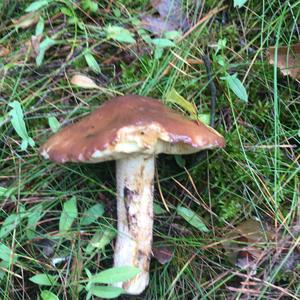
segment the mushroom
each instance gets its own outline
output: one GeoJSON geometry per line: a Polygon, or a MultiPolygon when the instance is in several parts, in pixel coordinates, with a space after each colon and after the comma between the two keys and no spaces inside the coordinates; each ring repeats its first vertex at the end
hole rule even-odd
{"type": "Polygon", "coordinates": [[[123,288],[129,294],[138,295],[145,289],[149,281],[149,270],[152,242],[153,214],[153,188],[155,157],[158,153],[177,154],[191,154],[204,149],[208,149],[225,146],[224,138],[213,129],[201,123],[190,120],[164,106],[159,100],[135,95],[116,97],[106,102],[93,112],[79,121],[64,128],[50,138],[40,149],[41,155],[58,163],[75,162],[96,163],[116,159],[118,233],[115,247],[114,262],[114,267],[127,266],[133,266],[140,269],[140,273],[132,279],[116,285],[123,288]]]}

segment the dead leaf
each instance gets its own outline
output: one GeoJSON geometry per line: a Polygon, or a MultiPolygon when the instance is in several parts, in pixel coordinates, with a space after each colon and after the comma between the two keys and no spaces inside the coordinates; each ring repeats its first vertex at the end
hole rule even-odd
{"type": "Polygon", "coordinates": [[[32,35],[30,39],[23,42],[17,54],[13,56],[12,61],[12,62],[17,63],[15,62],[24,60],[25,57],[32,58],[36,58],[39,52],[39,48],[42,37],[42,35],[37,36],[33,35],[32,35]]]}
{"type": "Polygon", "coordinates": [[[152,251],[153,253],[154,258],[156,258],[159,262],[159,263],[163,265],[167,263],[171,260],[173,256],[173,252],[170,247],[163,246],[165,247],[153,247],[152,251]]]}
{"type": "Polygon", "coordinates": [[[165,18],[169,21],[179,24],[180,24],[181,21],[183,17],[183,5],[181,0],[151,0],[151,5],[157,10],[160,15],[160,16],[165,18]]]}
{"type": "Polygon", "coordinates": [[[34,57],[36,57],[38,55],[39,51],[40,44],[42,37],[42,35],[37,35],[39,36],[32,35],[31,38],[31,45],[34,53],[34,57]]]}
{"type": "Polygon", "coordinates": [[[35,56],[33,52],[33,50],[31,40],[28,40],[24,42],[21,47],[19,51],[19,56],[18,54],[17,59],[24,59],[24,57],[28,55],[29,57],[34,58],[35,56]]]}
{"type": "Polygon", "coordinates": [[[166,21],[164,18],[160,17],[148,16],[143,16],[142,19],[141,26],[145,29],[149,31],[158,35],[163,35],[161,34],[167,31],[171,31],[177,29],[177,25],[171,22],[166,21]]]}
{"type": "Polygon", "coordinates": [[[89,89],[98,89],[100,88],[93,80],[88,77],[84,75],[74,75],[71,79],[71,81],[70,81],[72,84],[82,88],[89,89]]]}
{"type": "Polygon", "coordinates": [[[27,14],[26,14],[21,17],[18,19],[12,19],[12,23],[18,28],[26,29],[27,28],[31,26],[36,24],[39,20],[40,16],[40,13],[38,12],[32,12],[27,14]]]}
{"type": "Polygon", "coordinates": [[[276,235],[272,232],[271,228],[266,225],[263,228],[261,222],[258,221],[253,219],[249,219],[244,222],[240,224],[236,227],[236,231],[242,236],[247,239],[248,243],[257,243],[265,241],[274,239],[276,235]]]}
{"type": "Polygon", "coordinates": [[[189,112],[192,117],[197,115],[197,112],[195,107],[192,103],[187,100],[182,96],[173,88],[167,93],[166,97],[166,101],[170,103],[174,103],[182,108],[186,111],[189,112]]]}
{"type": "Polygon", "coordinates": [[[151,5],[156,9],[160,16],[151,16],[147,15],[142,18],[141,26],[151,32],[159,36],[168,31],[179,30],[183,30],[187,29],[187,20],[186,15],[183,8],[182,0],[152,0],[151,5]]]}
{"type": "Polygon", "coordinates": [[[204,65],[204,63],[202,59],[198,59],[188,58],[187,60],[186,58],[186,63],[190,65],[197,65],[201,64],[199,65],[204,65]]]}
{"type": "Polygon", "coordinates": [[[0,57],[2,57],[6,56],[10,53],[9,49],[4,47],[5,46],[0,45],[0,57]]]}
{"type": "Polygon", "coordinates": [[[242,269],[248,269],[254,272],[256,271],[258,261],[263,257],[265,249],[264,248],[268,241],[271,241],[275,239],[275,230],[269,227],[269,225],[265,224],[262,226],[261,222],[253,219],[249,219],[244,222],[240,224],[232,231],[225,235],[224,240],[222,243],[228,257],[231,262],[242,269]]]}
{"type": "Polygon", "coordinates": [[[29,58],[33,58],[35,57],[32,46],[31,39],[27,40],[22,42],[20,47],[19,50],[16,51],[16,54],[10,57],[10,63],[17,64],[24,64],[24,60],[26,57],[29,58]]]}
{"type": "MultiPolygon", "coordinates": [[[[293,78],[296,79],[300,79],[300,43],[288,46],[278,47],[277,65],[280,70],[285,76],[288,75],[293,78]]],[[[275,47],[271,47],[270,49],[269,47],[269,63],[274,65],[275,63],[274,57],[276,48],[275,47]]]]}

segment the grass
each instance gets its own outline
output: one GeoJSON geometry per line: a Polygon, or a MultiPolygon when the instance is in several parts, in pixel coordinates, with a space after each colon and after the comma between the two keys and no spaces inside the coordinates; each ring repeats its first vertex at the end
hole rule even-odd
{"type": "MultiPolygon", "coordinates": [[[[154,222],[154,246],[167,246],[173,250],[173,257],[167,264],[161,265],[153,258],[151,262],[151,279],[149,287],[139,299],[296,299],[300,297],[299,238],[300,207],[299,198],[299,81],[283,76],[276,67],[268,64],[267,51],[268,46],[291,45],[299,40],[300,1],[247,1],[245,8],[233,9],[231,2],[209,1],[193,6],[192,1],[182,1],[195,25],[217,7],[223,9],[197,26],[172,48],[165,48],[160,59],[154,58],[154,48],[146,44],[138,33],[135,21],[143,12],[152,10],[146,1],[100,1],[97,12],[84,11],[76,1],[56,1],[40,10],[45,23],[44,34],[56,40],[56,45],[48,49],[40,67],[35,64],[36,53],[28,51],[28,43],[35,30],[35,24],[25,29],[12,27],[11,19],[20,18],[32,1],[4,1],[0,6],[0,44],[9,49],[9,53],[0,59],[0,96],[1,126],[0,183],[1,191],[0,229],[2,233],[0,244],[0,299],[38,299],[44,289],[50,291],[60,299],[86,299],[87,268],[92,274],[111,268],[116,222],[114,162],[95,165],[72,164],[58,165],[42,160],[36,149],[52,134],[47,118],[55,116],[62,126],[74,121],[118,93],[133,93],[160,98],[167,104],[185,115],[183,108],[167,102],[167,94],[173,88],[196,107],[198,113],[210,113],[211,92],[207,73],[204,64],[187,64],[193,59],[201,60],[203,53],[211,58],[213,78],[218,92],[215,114],[216,129],[225,136],[227,146],[223,149],[184,157],[160,156],[157,161],[157,169],[155,202],[161,209],[156,211],[154,222]],[[223,246],[233,228],[256,217],[265,236],[270,231],[277,236],[255,246],[262,251],[254,271],[241,269],[232,263],[230,256],[223,246]],[[33,137],[37,146],[20,151],[21,138],[16,134],[8,114],[12,100],[21,103],[29,136],[33,137]],[[77,202],[78,216],[68,231],[63,233],[58,229],[64,203],[74,196],[77,202]],[[106,37],[102,28],[110,23],[133,31],[137,44],[122,43],[106,37]],[[248,103],[241,102],[220,78],[226,73],[236,73],[246,89],[249,99],[248,103]],[[191,209],[203,220],[210,231],[206,233],[201,232],[182,219],[175,210],[178,205],[191,209]],[[99,90],[84,90],[70,84],[71,76],[79,72],[88,76],[103,88],[99,90]],[[103,205],[104,213],[87,226],[81,223],[87,209],[98,203],[103,205]],[[95,74],[87,65],[83,54],[88,47],[102,69],[100,74],[95,74]],[[40,273],[55,276],[57,284],[39,285],[28,279],[40,273]],[[102,237],[103,247],[87,249],[95,233],[102,237]],[[62,7],[73,8],[73,18],[61,14],[62,7]],[[216,44],[225,38],[227,44],[216,54],[216,44]],[[109,233],[107,240],[103,242],[103,232],[109,233]],[[5,246],[12,250],[5,258],[5,246]],[[224,66],[219,65],[220,58],[226,62],[224,66]],[[57,264],[54,259],[62,259],[57,264]]],[[[122,299],[131,298],[123,294],[122,299]]]]}

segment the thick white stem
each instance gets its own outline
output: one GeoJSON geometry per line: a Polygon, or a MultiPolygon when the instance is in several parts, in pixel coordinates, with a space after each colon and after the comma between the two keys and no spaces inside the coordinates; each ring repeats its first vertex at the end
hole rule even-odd
{"type": "Polygon", "coordinates": [[[152,241],[153,217],[153,190],[154,168],[154,156],[139,155],[128,159],[124,159],[116,161],[117,191],[118,234],[115,248],[114,263],[114,267],[127,266],[134,266],[141,270],[140,274],[128,281],[115,285],[123,288],[129,294],[137,295],[143,292],[149,281],[149,268],[151,255],[152,241]]]}

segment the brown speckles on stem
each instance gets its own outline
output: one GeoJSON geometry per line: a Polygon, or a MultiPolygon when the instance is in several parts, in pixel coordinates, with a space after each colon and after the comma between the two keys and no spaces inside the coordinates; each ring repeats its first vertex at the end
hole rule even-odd
{"type": "Polygon", "coordinates": [[[131,233],[133,233],[137,231],[137,219],[135,213],[134,214],[131,210],[130,212],[130,207],[133,201],[135,196],[139,194],[135,191],[130,190],[127,186],[125,186],[123,191],[124,193],[124,203],[126,211],[126,215],[128,230],[133,232],[131,233]]]}
{"type": "Polygon", "coordinates": [[[133,282],[136,278],[133,279],[128,281],[127,281],[122,284],[122,287],[125,291],[126,289],[127,291],[132,284],[132,280],[133,282]]]}
{"type": "Polygon", "coordinates": [[[141,166],[140,173],[140,177],[143,178],[144,172],[144,166],[141,166]]]}
{"type": "Polygon", "coordinates": [[[132,201],[134,196],[138,194],[136,193],[138,192],[130,190],[127,186],[125,186],[123,191],[124,193],[124,199],[130,202],[132,201]]]}
{"type": "MultiPolygon", "coordinates": [[[[145,252],[145,251],[139,249],[135,249],[137,250],[135,255],[134,256],[136,260],[135,259],[134,265],[139,267],[142,271],[143,272],[149,272],[150,265],[151,255],[150,251],[145,252]]],[[[122,288],[126,290],[136,282],[140,280],[139,277],[141,275],[138,275],[132,279],[122,283],[122,288]]],[[[152,241],[152,236],[151,239],[152,241]]]]}
{"type": "MultiPolygon", "coordinates": [[[[144,251],[139,249],[137,253],[137,260],[139,261],[143,261],[147,260],[145,261],[150,262],[150,254],[145,252],[144,251]]],[[[149,270],[149,266],[147,263],[146,266],[147,271],[149,270]]]]}

